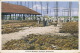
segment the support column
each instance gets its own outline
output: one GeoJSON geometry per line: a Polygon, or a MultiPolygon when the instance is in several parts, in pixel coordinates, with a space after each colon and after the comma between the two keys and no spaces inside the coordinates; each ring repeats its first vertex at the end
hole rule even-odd
{"type": "Polygon", "coordinates": [[[15,21],[16,19],[16,13],[15,15],[15,21]]]}
{"type": "Polygon", "coordinates": [[[35,16],[35,20],[37,20],[36,14],[35,16]]]}
{"type": "Polygon", "coordinates": [[[26,14],[26,20],[28,20],[28,14],[26,14]]]}
{"type": "Polygon", "coordinates": [[[19,20],[21,20],[21,17],[19,13],[18,21],[19,20]]]}
{"type": "Polygon", "coordinates": [[[31,17],[32,17],[32,20],[34,20],[33,13],[31,17]]]}
{"type": "Polygon", "coordinates": [[[25,21],[26,19],[26,13],[25,15],[25,21]]]}
{"type": "Polygon", "coordinates": [[[30,21],[31,19],[31,13],[30,15],[30,21]]]}
{"type": "Polygon", "coordinates": [[[23,21],[23,14],[21,14],[22,19],[23,21]]]}
{"type": "Polygon", "coordinates": [[[19,16],[20,18],[20,13],[19,16]]]}
{"type": "Polygon", "coordinates": [[[15,21],[15,13],[13,18],[14,18],[15,21]]]}
{"type": "Polygon", "coordinates": [[[23,13],[23,20],[25,20],[25,17],[23,13]]]}
{"type": "Polygon", "coordinates": [[[11,20],[11,13],[10,16],[9,20],[11,20]]]}
{"type": "Polygon", "coordinates": [[[7,14],[5,19],[6,21],[7,19],[7,14]]]}
{"type": "Polygon", "coordinates": [[[32,20],[35,20],[34,13],[32,18],[34,19],[32,20]]]}
{"type": "Polygon", "coordinates": [[[1,20],[5,19],[4,18],[4,15],[2,14],[1,20]]]}

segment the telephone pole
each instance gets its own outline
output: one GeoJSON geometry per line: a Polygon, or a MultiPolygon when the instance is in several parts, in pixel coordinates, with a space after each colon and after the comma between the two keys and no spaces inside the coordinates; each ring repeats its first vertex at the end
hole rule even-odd
{"type": "Polygon", "coordinates": [[[71,10],[72,2],[69,2],[69,22],[71,22],[71,10]]]}

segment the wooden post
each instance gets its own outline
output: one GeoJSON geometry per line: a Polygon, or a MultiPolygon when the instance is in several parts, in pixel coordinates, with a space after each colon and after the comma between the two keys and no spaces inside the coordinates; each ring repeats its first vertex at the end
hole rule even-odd
{"type": "Polygon", "coordinates": [[[16,21],[18,18],[17,16],[19,15],[17,14],[13,17],[16,17],[16,21]]]}
{"type": "Polygon", "coordinates": [[[16,13],[15,15],[15,21],[16,19],[16,13]]]}
{"type": "Polygon", "coordinates": [[[31,13],[30,15],[30,21],[31,19],[31,13]]]}
{"type": "Polygon", "coordinates": [[[19,16],[20,18],[20,13],[19,16]]]}
{"type": "Polygon", "coordinates": [[[25,15],[25,21],[26,19],[26,13],[25,15]]]}
{"type": "Polygon", "coordinates": [[[10,18],[9,18],[11,21],[11,15],[10,13],[10,18]]]}
{"type": "Polygon", "coordinates": [[[35,19],[35,15],[33,15],[34,21],[35,19]]]}
{"type": "Polygon", "coordinates": [[[6,16],[6,21],[7,19],[7,14],[6,16]]]}
{"type": "Polygon", "coordinates": [[[22,19],[23,21],[23,14],[21,14],[22,19]]]}
{"type": "Polygon", "coordinates": [[[36,14],[35,16],[35,20],[37,20],[36,14]]]}
{"type": "Polygon", "coordinates": [[[23,20],[25,20],[25,15],[23,13],[23,20]]]}
{"type": "Polygon", "coordinates": [[[23,19],[24,21],[24,13],[22,17],[23,19]]]}
{"type": "Polygon", "coordinates": [[[14,19],[14,13],[13,15],[13,21],[14,19]]]}
{"type": "Polygon", "coordinates": [[[33,19],[34,21],[34,13],[32,17],[33,19]]]}
{"type": "Polygon", "coordinates": [[[5,15],[3,15],[2,18],[3,21],[5,16],[5,15]]]}
{"type": "Polygon", "coordinates": [[[1,21],[2,19],[3,21],[4,16],[2,13],[1,21]]]}

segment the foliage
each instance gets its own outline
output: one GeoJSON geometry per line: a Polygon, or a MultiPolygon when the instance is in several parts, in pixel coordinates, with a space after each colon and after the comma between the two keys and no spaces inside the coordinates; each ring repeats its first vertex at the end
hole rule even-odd
{"type": "Polygon", "coordinates": [[[78,16],[73,16],[74,18],[78,18],[78,16]]]}
{"type": "Polygon", "coordinates": [[[56,25],[59,23],[55,22],[50,22],[50,25],[58,26],[56,25]]]}
{"type": "Polygon", "coordinates": [[[43,17],[49,19],[49,16],[46,15],[43,17]]]}
{"type": "Polygon", "coordinates": [[[17,23],[15,22],[16,23],[11,23],[3,24],[2,27],[2,34],[7,33],[15,32],[20,30],[22,30],[18,28],[23,27],[31,27],[29,26],[38,27],[36,26],[40,27],[38,26],[44,26],[41,24],[37,24],[37,22],[33,21],[25,21],[27,20],[20,22],[21,23],[17,23]]]}
{"type": "Polygon", "coordinates": [[[18,31],[22,29],[12,28],[6,28],[2,30],[2,34],[7,33],[17,32],[18,31]]]}
{"type": "Polygon", "coordinates": [[[62,30],[59,32],[71,33],[71,34],[78,33],[78,22],[66,22],[68,23],[64,23],[62,27],[62,30]]]}
{"type": "Polygon", "coordinates": [[[22,20],[22,18],[20,17],[18,17],[17,20],[22,20]]]}
{"type": "Polygon", "coordinates": [[[6,43],[4,45],[2,49],[5,50],[67,50],[78,49],[78,37],[70,36],[61,36],[53,35],[55,36],[47,35],[37,35],[32,34],[28,35],[25,37],[21,39],[17,40],[13,40],[9,41],[6,43]]]}

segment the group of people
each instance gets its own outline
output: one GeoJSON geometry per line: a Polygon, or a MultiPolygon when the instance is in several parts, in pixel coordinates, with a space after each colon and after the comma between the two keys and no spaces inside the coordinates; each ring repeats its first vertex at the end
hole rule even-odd
{"type": "MultiPolygon", "coordinates": [[[[44,26],[48,26],[49,24],[49,20],[47,18],[43,18],[43,24],[44,26]]],[[[41,18],[39,16],[38,18],[37,21],[38,19],[38,24],[40,24],[41,20],[41,18]]]]}

